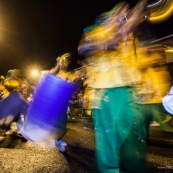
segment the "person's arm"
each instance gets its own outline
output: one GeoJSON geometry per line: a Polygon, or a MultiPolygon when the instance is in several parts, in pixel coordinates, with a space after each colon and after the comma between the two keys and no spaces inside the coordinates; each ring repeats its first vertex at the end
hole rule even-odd
{"type": "Polygon", "coordinates": [[[56,75],[60,70],[60,63],[58,59],[59,57],[56,59],[56,63],[55,67],[52,68],[49,72],[56,75]]]}
{"type": "Polygon", "coordinates": [[[114,32],[116,33],[111,33],[108,37],[95,41],[83,39],[80,42],[78,48],[78,54],[82,56],[88,55],[90,54],[94,54],[96,53],[104,50],[115,49],[119,43],[122,38],[121,34],[114,32]]]}

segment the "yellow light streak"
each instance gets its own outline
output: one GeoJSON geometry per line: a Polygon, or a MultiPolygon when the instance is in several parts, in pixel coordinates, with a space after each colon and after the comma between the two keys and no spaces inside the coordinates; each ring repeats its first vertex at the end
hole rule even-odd
{"type": "Polygon", "coordinates": [[[151,16],[149,19],[150,22],[154,23],[161,22],[169,18],[173,13],[173,0],[170,5],[169,3],[169,5],[160,15],[159,13],[157,14],[158,13],[154,14],[157,16],[151,16]]]}

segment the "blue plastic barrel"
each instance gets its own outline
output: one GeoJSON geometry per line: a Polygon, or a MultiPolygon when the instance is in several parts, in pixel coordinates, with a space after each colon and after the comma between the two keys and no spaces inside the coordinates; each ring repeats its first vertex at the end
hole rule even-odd
{"type": "Polygon", "coordinates": [[[54,75],[50,73],[43,75],[37,85],[33,96],[33,101],[32,101],[27,113],[23,127],[21,130],[21,133],[25,138],[34,142],[41,143],[47,143],[49,144],[52,140],[56,140],[61,136],[64,131],[66,127],[67,115],[67,109],[68,103],[73,93],[76,89],[77,88],[77,84],[72,82],[69,82],[54,75]]]}

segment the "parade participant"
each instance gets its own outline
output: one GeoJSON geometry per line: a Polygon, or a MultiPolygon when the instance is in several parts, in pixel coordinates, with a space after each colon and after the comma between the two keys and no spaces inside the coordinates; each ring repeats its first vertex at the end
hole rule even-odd
{"type": "MultiPolygon", "coordinates": [[[[121,148],[120,152],[121,162],[121,166],[128,172],[142,172],[146,173],[148,168],[146,160],[147,160],[147,147],[150,127],[153,120],[154,120],[162,124],[162,122],[166,116],[165,112],[161,104],[161,100],[166,91],[169,86],[169,74],[165,65],[164,49],[160,44],[154,45],[143,45],[141,39],[139,42],[139,39],[134,37],[134,39],[128,41],[129,49],[131,49],[135,46],[135,50],[136,64],[138,71],[140,71],[141,78],[140,82],[133,86],[132,90],[133,96],[135,112],[135,116],[133,125],[125,142],[121,148]]],[[[144,38],[144,32],[143,35],[144,38]]]]}
{"type": "Polygon", "coordinates": [[[21,81],[19,77],[20,71],[17,69],[12,69],[14,70],[9,70],[7,73],[6,78],[4,80],[4,88],[5,86],[4,91],[4,98],[8,96],[9,96],[9,95],[12,91],[16,90],[20,91],[21,85],[21,81]]]}
{"type": "Polygon", "coordinates": [[[67,114],[67,109],[69,101],[72,95],[76,90],[78,85],[72,81],[73,77],[69,71],[68,73],[68,66],[70,62],[70,54],[68,53],[57,58],[56,66],[49,71],[43,71],[35,87],[32,99],[30,106],[27,112],[25,121],[23,126],[20,131],[23,137],[27,139],[40,145],[43,145],[49,147],[58,147],[60,152],[64,152],[67,145],[62,139],[66,132],[67,114]]]}
{"type": "Polygon", "coordinates": [[[19,74],[19,70],[15,69],[14,70],[10,70],[8,71],[5,79],[4,80],[3,97],[1,101],[0,102],[0,124],[2,128],[3,128],[7,131],[6,134],[11,133],[10,131],[10,127],[13,122],[15,122],[17,126],[16,127],[16,131],[18,131],[17,127],[21,122],[22,118],[23,120],[29,106],[28,102],[27,102],[21,94],[20,92],[21,86],[21,82],[18,76],[19,74]]]}
{"type": "Polygon", "coordinates": [[[66,80],[73,81],[75,80],[75,77],[72,72],[68,70],[69,65],[71,61],[71,55],[70,53],[66,53],[62,55],[58,57],[57,56],[56,62],[56,66],[50,70],[50,72],[56,75],[61,78],[66,80]]]}
{"type": "Polygon", "coordinates": [[[128,15],[128,20],[125,15],[129,6],[123,5],[116,7],[111,11],[100,16],[97,20],[97,26],[86,28],[78,47],[78,51],[80,55],[85,55],[87,64],[85,67],[86,76],[85,85],[89,88],[87,94],[89,94],[93,117],[94,122],[95,144],[96,162],[97,172],[111,173],[120,172],[120,161],[119,154],[121,147],[127,138],[133,125],[135,116],[134,103],[132,98],[131,89],[133,86],[141,80],[134,63],[135,57],[134,49],[129,49],[127,42],[131,37],[131,31],[140,23],[135,20],[140,19],[140,15],[144,8],[146,1],[138,4],[128,15]]]}
{"type": "MultiPolygon", "coordinates": [[[[72,82],[75,78],[73,74],[69,71],[68,72],[68,67],[70,63],[71,54],[70,53],[66,53],[60,56],[56,59],[57,62],[55,67],[50,70],[50,72],[61,78],[65,80],[70,81],[72,82]]],[[[64,129],[64,133],[62,133],[62,134],[57,141],[53,141],[51,144],[51,147],[55,147],[57,146],[61,152],[65,152],[65,148],[67,145],[67,143],[62,140],[62,139],[66,132],[66,128],[67,114],[68,108],[67,106],[66,111],[64,111],[65,116],[64,114],[63,118],[64,116],[63,120],[62,125],[63,123],[63,127],[60,127],[64,129]]]]}
{"type": "Polygon", "coordinates": [[[29,97],[31,89],[31,87],[28,81],[22,77],[24,76],[20,75],[22,74],[22,71],[17,69],[12,69],[8,71],[6,75],[6,79],[4,81],[4,85],[6,86],[4,90],[4,97],[8,96],[12,90],[17,89],[20,93],[22,96],[23,97],[27,100],[28,96],[29,97]]]}

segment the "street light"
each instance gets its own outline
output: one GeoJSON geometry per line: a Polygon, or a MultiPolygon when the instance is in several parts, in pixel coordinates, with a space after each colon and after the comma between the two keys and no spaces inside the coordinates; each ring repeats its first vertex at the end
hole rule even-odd
{"type": "Polygon", "coordinates": [[[29,71],[28,69],[27,77],[30,82],[30,83],[35,85],[37,82],[40,76],[40,72],[39,68],[35,67],[31,67],[29,71]]]}
{"type": "Polygon", "coordinates": [[[38,70],[35,69],[31,71],[32,78],[33,77],[38,77],[39,73],[38,70]]]}

